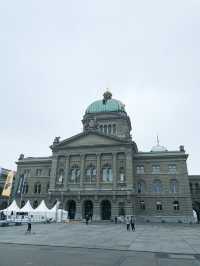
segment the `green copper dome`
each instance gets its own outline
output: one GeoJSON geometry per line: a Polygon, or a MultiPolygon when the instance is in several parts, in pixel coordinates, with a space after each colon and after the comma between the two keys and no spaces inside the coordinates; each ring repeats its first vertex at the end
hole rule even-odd
{"type": "Polygon", "coordinates": [[[104,99],[102,100],[98,100],[89,105],[87,109],[86,110],[86,114],[89,113],[109,112],[125,112],[125,105],[121,102],[115,99],[112,99],[112,94],[108,91],[104,93],[104,99]]]}

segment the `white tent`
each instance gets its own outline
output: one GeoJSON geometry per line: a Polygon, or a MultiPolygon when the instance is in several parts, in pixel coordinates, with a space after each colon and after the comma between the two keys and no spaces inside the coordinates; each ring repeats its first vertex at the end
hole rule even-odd
{"type": "Polygon", "coordinates": [[[50,211],[47,207],[44,200],[42,200],[39,206],[35,209],[34,208],[34,212],[41,213],[45,213],[50,211]]]}
{"type": "Polygon", "coordinates": [[[9,206],[5,209],[2,211],[5,212],[8,214],[11,214],[11,212],[16,212],[14,213],[19,212],[20,212],[20,209],[17,204],[15,200],[13,200],[13,202],[9,205],[11,206],[9,206]]]}
{"type": "Polygon", "coordinates": [[[32,214],[34,219],[40,220],[41,221],[45,221],[49,219],[53,220],[54,221],[56,220],[56,216],[57,208],[54,208],[55,206],[51,209],[49,209],[46,205],[44,200],[42,200],[40,204],[37,208],[33,210],[32,214]]]}
{"type": "Polygon", "coordinates": [[[20,209],[20,212],[32,213],[34,210],[31,205],[29,199],[24,206],[20,209]]]}

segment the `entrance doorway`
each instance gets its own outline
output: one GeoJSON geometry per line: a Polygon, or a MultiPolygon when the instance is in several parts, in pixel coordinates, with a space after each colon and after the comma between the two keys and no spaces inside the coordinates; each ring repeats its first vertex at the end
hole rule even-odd
{"type": "Polygon", "coordinates": [[[76,202],[73,200],[69,200],[67,203],[67,207],[68,215],[69,219],[75,219],[76,211],[76,202]]]}
{"type": "Polygon", "coordinates": [[[111,205],[110,201],[106,200],[103,200],[101,203],[101,216],[102,220],[110,220],[111,218],[111,205]]]}
{"type": "Polygon", "coordinates": [[[91,200],[86,200],[84,203],[83,208],[83,212],[84,210],[83,214],[83,218],[85,218],[87,214],[92,220],[93,212],[93,204],[91,200]]]}

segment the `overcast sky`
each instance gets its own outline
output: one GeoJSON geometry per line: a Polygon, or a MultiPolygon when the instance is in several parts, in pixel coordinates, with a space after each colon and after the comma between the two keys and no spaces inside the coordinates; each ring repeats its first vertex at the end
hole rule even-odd
{"type": "Polygon", "coordinates": [[[200,138],[199,102],[200,96],[200,51],[200,0],[169,0],[165,1],[157,0],[122,0],[79,0],[75,1],[63,0],[26,0],[22,1],[11,0],[0,2],[0,95],[1,99],[0,110],[1,125],[0,132],[0,166],[16,170],[15,162],[21,152],[28,156],[48,156],[52,154],[49,148],[55,136],[59,136],[64,139],[81,132],[82,128],[81,120],[87,106],[94,101],[101,98],[106,87],[110,88],[114,98],[121,100],[126,106],[126,110],[131,118],[133,139],[137,144],[140,151],[149,151],[156,142],[156,135],[159,135],[161,145],[165,146],[170,150],[178,150],[180,144],[184,145],[189,156],[188,167],[190,174],[200,174],[200,138]]]}

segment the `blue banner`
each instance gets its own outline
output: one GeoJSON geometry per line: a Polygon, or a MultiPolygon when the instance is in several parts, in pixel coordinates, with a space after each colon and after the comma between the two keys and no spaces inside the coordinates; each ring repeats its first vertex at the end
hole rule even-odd
{"type": "Polygon", "coordinates": [[[16,195],[20,196],[22,194],[24,185],[25,179],[24,175],[21,175],[19,178],[18,186],[16,191],[16,195]]]}

